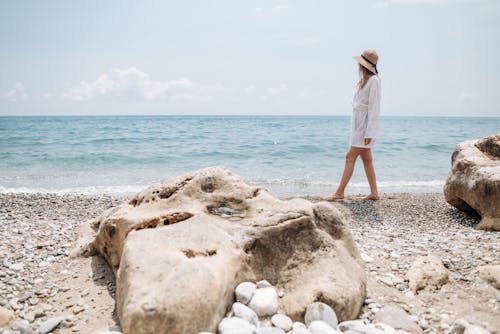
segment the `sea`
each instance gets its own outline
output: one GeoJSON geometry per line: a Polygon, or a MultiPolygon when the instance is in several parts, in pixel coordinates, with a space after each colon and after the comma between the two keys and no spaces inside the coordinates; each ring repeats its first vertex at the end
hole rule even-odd
{"type": "MultiPolygon", "coordinates": [[[[127,195],[135,193],[156,182],[210,166],[223,166],[240,176],[249,184],[266,188],[279,197],[312,195],[323,196],[335,191],[342,174],[349,140],[350,116],[64,116],[40,117],[0,117],[0,193],[41,193],[103,195],[127,195]]],[[[479,118],[474,117],[381,117],[381,137],[373,147],[374,162],[380,193],[392,193],[441,192],[451,166],[451,157],[456,145],[461,142],[500,133],[500,117],[479,118]]],[[[361,160],[358,160],[351,182],[346,190],[346,194],[367,194],[369,190],[361,160]]]]}

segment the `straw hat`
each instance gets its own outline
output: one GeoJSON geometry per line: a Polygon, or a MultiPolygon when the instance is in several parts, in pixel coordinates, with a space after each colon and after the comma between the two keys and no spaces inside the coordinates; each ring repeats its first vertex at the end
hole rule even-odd
{"type": "Polygon", "coordinates": [[[359,63],[370,71],[375,74],[378,74],[378,71],[376,67],[378,60],[378,55],[376,51],[372,50],[368,49],[370,50],[366,50],[360,55],[354,56],[353,58],[359,63]]]}

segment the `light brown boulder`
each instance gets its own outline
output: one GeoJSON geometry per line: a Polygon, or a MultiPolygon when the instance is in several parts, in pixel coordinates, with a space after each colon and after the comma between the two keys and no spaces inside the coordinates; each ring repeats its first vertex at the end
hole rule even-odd
{"type": "Polygon", "coordinates": [[[212,167],[155,185],[138,194],[129,201],[104,213],[95,223],[98,232],[93,245],[106,259],[116,273],[117,285],[117,308],[123,333],[197,333],[201,331],[215,331],[218,323],[229,309],[234,299],[233,291],[240,282],[266,279],[278,289],[284,291],[284,297],[280,299],[281,311],[296,320],[302,320],[307,306],[317,300],[332,306],[341,320],[354,319],[359,313],[366,294],[366,279],[361,258],[343,217],[331,204],[324,202],[314,204],[304,199],[279,200],[264,189],[250,186],[224,168],[212,167]]]}
{"type": "Polygon", "coordinates": [[[15,316],[14,312],[10,310],[0,306],[0,328],[3,327],[5,327],[11,323],[15,320],[15,316]]]}
{"type": "Polygon", "coordinates": [[[436,290],[449,281],[449,272],[444,266],[441,260],[435,256],[431,255],[418,258],[411,266],[407,273],[407,277],[409,280],[409,286],[413,293],[423,289],[430,290],[436,290]]]}
{"type": "Polygon", "coordinates": [[[478,267],[479,275],[480,279],[481,278],[490,284],[495,288],[500,290],[500,265],[496,264],[498,265],[487,265],[478,267]]]}
{"type": "Polygon", "coordinates": [[[500,133],[481,140],[475,140],[463,142],[457,145],[452,157],[452,166],[447,179],[444,189],[445,198],[448,203],[462,211],[471,212],[475,212],[481,216],[481,222],[477,225],[477,229],[492,230],[500,231],[500,133]]]}

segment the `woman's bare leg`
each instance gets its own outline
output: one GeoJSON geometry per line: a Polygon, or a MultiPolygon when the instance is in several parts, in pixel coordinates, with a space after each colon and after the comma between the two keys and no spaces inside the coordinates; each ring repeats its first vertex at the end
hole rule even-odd
{"type": "Polygon", "coordinates": [[[375,171],[373,164],[373,159],[371,149],[363,149],[360,154],[363,162],[364,168],[368,181],[370,188],[370,192],[371,192],[369,196],[365,197],[365,199],[370,199],[374,200],[379,199],[378,194],[375,171]]]}
{"type": "Polygon", "coordinates": [[[360,148],[351,146],[346,155],[345,161],[345,165],[341,181],[335,193],[332,194],[326,198],[330,200],[337,199],[342,199],[344,196],[344,192],[347,185],[352,176],[354,170],[355,164],[357,158],[361,153],[364,148],[360,148]]]}

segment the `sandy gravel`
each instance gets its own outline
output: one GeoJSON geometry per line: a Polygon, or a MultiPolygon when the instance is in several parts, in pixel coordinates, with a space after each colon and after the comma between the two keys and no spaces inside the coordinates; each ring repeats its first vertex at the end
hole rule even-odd
{"type": "MultiPolygon", "coordinates": [[[[368,300],[360,317],[371,319],[380,307],[388,303],[397,303],[407,310],[427,333],[444,333],[455,319],[464,318],[493,332],[500,332],[500,291],[478,278],[477,267],[483,264],[500,264],[500,233],[479,231],[472,227],[479,222],[478,217],[467,216],[446,204],[441,194],[390,194],[375,202],[366,202],[355,196],[334,204],[348,217],[350,229],[366,262],[368,278],[368,300]],[[433,254],[440,258],[450,271],[452,281],[437,291],[423,291],[415,295],[409,290],[405,274],[412,263],[418,256],[433,254]]],[[[16,311],[20,333],[38,332],[40,325],[49,319],[59,316],[66,317],[53,333],[89,333],[102,328],[118,328],[114,302],[115,285],[113,275],[101,257],[70,259],[68,255],[76,241],[81,224],[99,215],[104,210],[120,203],[124,199],[101,196],[0,194],[0,306],[16,311]]],[[[311,201],[321,200],[310,196],[311,201]]]]}

